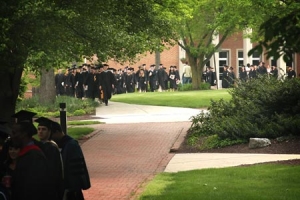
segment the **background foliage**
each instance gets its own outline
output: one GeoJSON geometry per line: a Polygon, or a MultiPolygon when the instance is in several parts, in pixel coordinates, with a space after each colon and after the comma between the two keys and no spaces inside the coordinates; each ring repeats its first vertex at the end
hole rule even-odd
{"type": "Polygon", "coordinates": [[[195,139],[204,136],[209,136],[218,135],[217,139],[227,139],[240,142],[246,141],[251,137],[260,137],[275,138],[281,136],[286,136],[290,135],[299,136],[300,132],[300,79],[295,79],[277,80],[265,76],[248,82],[239,82],[236,88],[231,89],[230,92],[232,99],[228,101],[221,100],[217,101],[212,101],[209,108],[209,113],[202,113],[192,118],[192,124],[189,136],[191,143],[195,143],[195,139]]]}

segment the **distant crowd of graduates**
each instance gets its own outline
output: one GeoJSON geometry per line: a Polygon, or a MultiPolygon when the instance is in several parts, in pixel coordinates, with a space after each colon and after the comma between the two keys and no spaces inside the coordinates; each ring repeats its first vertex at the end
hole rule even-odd
{"type": "MultiPolygon", "coordinates": [[[[247,81],[255,79],[262,75],[266,75],[273,78],[278,79],[279,75],[278,70],[276,66],[265,66],[265,62],[260,62],[258,66],[257,65],[253,65],[247,64],[246,66],[242,66],[240,69],[239,74],[239,80],[246,82],[247,81]]],[[[233,87],[236,80],[236,75],[235,75],[233,67],[229,67],[228,65],[224,65],[223,68],[222,79],[221,77],[222,83],[222,88],[228,88],[233,87]]],[[[209,66],[203,74],[203,79],[212,86],[216,85],[216,74],[213,68],[209,66]]],[[[293,70],[291,66],[289,66],[287,70],[286,77],[286,78],[290,79],[292,78],[296,78],[296,74],[294,70],[293,70]]]]}
{"type": "Polygon", "coordinates": [[[95,100],[104,98],[100,87],[108,81],[104,79],[101,74],[109,72],[113,74],[114,78],[110,81],[109,85],[113,85],[112,92],[113,94],[130,93],[137,91],[141,92],[167,91],[167,90],[174,91],[178,89],[178,85],[180,82],[180,77],[179,72],[176,66],[170,66],[169,71],[161,63],[158,69],[156,69],[155,65],[151,65],[148,70],[145,64],[139,66],[137,71],[135,73],[134,68],[128,66],[123,69],[119,69],[109,68],[108,64],[94,65],[82,64],[84,65],[78,66],[74,65],[68,69],[65,74],[60,68],[55,76],[55,84],[57,96],[64,95],[76,97],[81,99],[88,98],[95,100]]]}
{"type": "MultiPolygon", "coordinates": [[[[134,68],[127,66],[122,69],[109,68],[108,64],[92,65],[84,64],[80,66],[74,65],[67,70],[65,74],[60,68],[55,77],[56,96],[65,95],[75,97],[82,99],[87,98],[105,101],[110,98],[110,94],[132,93],[136,91],[141,92],[168,91],[177,91],[179,83],[182,83],[177,66],[170,66],[168,70],[161,63],[157,69],[155,65],[150,65],[148,69],[145,64],[139,66],[136,72],[134,68]]],[[[278,70],[276,66],[265,66],[265,62],[260,62],[258,66],[248,64],[240,68],[239,75],[239,80],[246,81],[257,78],[260,75],[267,75],[271,77],[278,78],[278,70]]],[[[222,88],[226,88],[233,87],[236,77],[233,67],[231,67],[224,65],[221,79],[222,81],[222,88]]],[[[203,80],[212,86],[216,86],[216,73],[212,67],[207,67],[206,71],[203,74],[203,80]]],[[[287,73],[287,78],[297,77],[295,71],[289,66],[287,73]]],[[[183,73],[183,83],[191,83],[191,73],[189,78],[184,76],[188,73],[183,73]]],[[[188,65],[184,65],[184,71],[190,72],[190,68],[188,65]]]]}

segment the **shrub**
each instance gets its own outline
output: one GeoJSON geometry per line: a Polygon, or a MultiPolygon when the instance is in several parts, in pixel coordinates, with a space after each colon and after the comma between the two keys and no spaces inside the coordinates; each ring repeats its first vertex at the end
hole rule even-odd
{"type": "Polygon", "coordinates": [[[216,101],[212,101],[209,110],[209,114],[200,113],[200,114],[192,118],[192,123],[189,137],[196,137],[216,135],[223,140],[227,139],[235,141],[243,140],[247,140],[251,137],[263,137],[274,138],[286,135],[300,135],[300,79],[277,80],[266,77],[260,77],[260,78],[246,82],[238,82],[236,87],[228,91],[232,96],[231,100],[227,102],[223,100],[216,101]]]}
{"type": "Polygon", "coordinates": [[[78,116],[85,115],[86,114],[85,110],[79,109],[80,110],[76,110],[73,114],[75,115],[73,116],[78,116]]]}
{"type": "Polygon", "coordinates": [[[60,96],[56,98],[54,105],[50,104],[43,105],[39,103],[39,99],[37,95],[33,97],[28,99],[25,99],[17,103],[16,110],[17,111],[22,110],[22,109],[31,111],[37,113],[37,116],[52,117],[59,117],[60,115],[60,109],[59,104],[62,103],[66,103],[66,108],[67,116],[90,114],[94,114],[95,108],[100,104],[97,102],[93,101],[89,99],[83,100],[72,97],[66,96],[60,96]]]}

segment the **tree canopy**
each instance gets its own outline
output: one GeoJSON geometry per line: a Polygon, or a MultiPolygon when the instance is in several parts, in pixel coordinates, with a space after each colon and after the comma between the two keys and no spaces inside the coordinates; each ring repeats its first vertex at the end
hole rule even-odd
{"type": "Polygon", "coordinates": [[[283,56],[284,60],[289,61],[293,58],[290,56],[294,53],[300,53],[300,37],[299,39],[300,31],[300,2],[293,0],[281,0],[263,1],[253,0],[260,9],[265,12],[264,15],[265,16],[264,21],[260,25],[258,31],[258,45],[249,52],[250,56],[255,51],[262,53],[264,48],[268,58],[272,57],[277,60],[279,57],[283,56]]]}
{"type": "Polygon", "coordinates": [[[161,15],[155,7],[157,1],[153,0],[112,0],[106,1],[102,0],[98,1],[94,0],[43,0],[29,1],[25,0],[11,1],[1,1],[0,14],[0,76],[3,77],[0,82],[0,102],[3,118],[8,119],[11,114],[13,114],[20,84],[20,80],[24,67],[29,63],[31,68],[50,68],[61,65],[64,61],[72,61],[81,59],[84,54],[87,57],[97,53],[99,60],[103,62],[110,58],[118,60],[129,60],[134,58],[136,54],[151,50],[156,50],[160,44],[172,42],[174,33],[172,27],[168,18],[161,15]]]}

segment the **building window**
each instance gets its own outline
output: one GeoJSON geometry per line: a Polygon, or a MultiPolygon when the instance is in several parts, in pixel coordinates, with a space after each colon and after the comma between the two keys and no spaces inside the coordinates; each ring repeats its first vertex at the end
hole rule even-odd
{"type": "Polygon", "coordinates": [[[261,60],[261,56],[258,52],[254,52],[252,56],[252,64],[255,65],[259,65],[259,63],[261,60]]]}
{"type": "Polygon", "coordinates": [[[224,65],[229,65],[229,51],[220,51],[219,54],[219,73],[222,74],[224,70],[224,66],[223,68],[224,65]]]}
{"type": "Polygon", "coordinates": [[[238,62],[238,66],[241,67],[244,65],[244,57],[243,52],[244,51],[240,50],[238,52],[238,59],[237,57],[238,62]]]}
{"type": "Polygon", "coordinates": [[[277,62],[272,56],[270,59],[271,66],[277,66],[277,62]]]}

